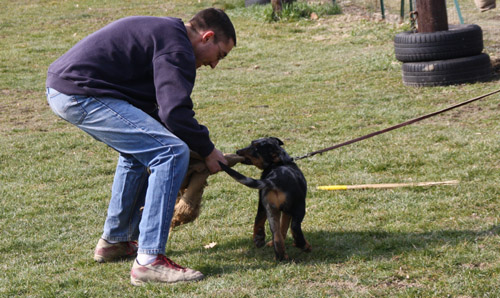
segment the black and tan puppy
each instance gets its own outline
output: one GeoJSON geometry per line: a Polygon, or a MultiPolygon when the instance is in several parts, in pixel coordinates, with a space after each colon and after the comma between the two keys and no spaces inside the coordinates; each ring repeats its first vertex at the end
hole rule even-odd
{"type": "Polygon", "coordinates": [[[305,178],[301,171],[282,147],[283,142],[277,138],[271,137],[252,141],[250,146],[237,151],[237,154],[245,158],[244,164],[251,164],[263,170],[260,181],[245,176],[230,168],[221,164],[222,169],[237,181],[249,187],[259,189],[259,203],[254,225],[253,241],[257,247],[265,246],[265,223],[268,219],[272,235],[272,245],[278,260],[288,259],[285,249],[284,242],[290,223],[295,246],[307,252],[311,251],[311,246],[305,239],[301,228],[301,224],[305,215],[305,202],[307,187],[305,178]]]}

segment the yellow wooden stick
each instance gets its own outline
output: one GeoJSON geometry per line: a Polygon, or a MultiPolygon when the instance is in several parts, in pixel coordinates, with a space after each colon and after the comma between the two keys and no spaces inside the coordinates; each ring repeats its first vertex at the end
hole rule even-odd
{"type": "Polygon", "coordinates": [[[351,185],[334,185],[318,186],[317,189],[322,190],[339,190],[362,189],[379,189],[386,188],[409,187],[433,186],[438,185],[455,185],[460,182],[457,180],[449,180],[451,181],[433,182],[407,183],[400,183],[378,184],[373,184],[351,185]]]}

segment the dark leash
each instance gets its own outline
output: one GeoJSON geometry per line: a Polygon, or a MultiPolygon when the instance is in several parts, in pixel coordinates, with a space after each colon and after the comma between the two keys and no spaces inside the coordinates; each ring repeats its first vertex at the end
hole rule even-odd
{"type": "Polygon", "coordinates": [[[323,149],[311,152],[307,154],[302,156],[294,157],[293,160],[300,160],[306,158],[329,151],[335,149],[354,143],[385,133],[429,118],[448,111],[468,104],[478,100],[492,95],[500,92],[500,88],[499,90],[494,91],[474,98],[441,110],[421,116],[393,126],[377,131],[371,133],[336,145],[323,149]]]}

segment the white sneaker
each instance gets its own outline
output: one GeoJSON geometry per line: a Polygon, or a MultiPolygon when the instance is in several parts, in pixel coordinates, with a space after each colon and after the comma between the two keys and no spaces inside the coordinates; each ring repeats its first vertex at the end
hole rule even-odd
{"type": "Polygon", "coordinates": [[[198,271],[183,267],[175,263],[164,255],[158,255],[157,259],[153,263],[146,265],[140,265],[135,259],[131,272],[131,283],[136,286],[140,286],[147,282],[153,282],[172,283],[186,281],[195,281],[203,279],[204,275],[198,271]]]}

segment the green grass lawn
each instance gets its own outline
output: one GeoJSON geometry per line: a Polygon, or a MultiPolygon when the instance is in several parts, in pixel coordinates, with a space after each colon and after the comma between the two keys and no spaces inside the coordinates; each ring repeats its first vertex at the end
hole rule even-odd
{"type": "MultiPolygon", "coordinates": [[[[132,15],[176,16],[186,20],[200,9],[212,6],[225,8],[237,28],[238,46],[213,70],[200,68],[193,96],[197,120],[209,127],[214,142],[223,152],[233,152],[259,137],[274,136],[283,140],[290,155],[297,156],[357,137],[498,89],[498,74],[491,82],[434,88],[409,88],[402,85],[401,64],[394,59],[393,36],[409,27],[346,14],[322,16],[316,21],[304,20],[267,23],[265,7],[244,8],[243,0],[207,1],[98,1],[0,0],[0,266],[0,297],[195,297],[378,297],[462,297],[499,296],[500,260],[500,101],[497,95],[405,128],[298,162],[308,181],[307,214],[303,223],[304,234],[314,249],[308,255],[292,247],[291,238],[286,243],[291,262],[275,263],[272,248],[255,249],[251,240],[253,220],[257,207],[257,192],[242,187],[224,173],[211,176],[205,193],[201,216],[194,223],[179,227],[170,236],[166,254],[178,263],[202,271],[208,278],[198,283],[133,287],[129,281],[130,261],[97,265],[91,258],[102,229],[118,154],[55,116],[48,107],[44,94],[46,70],[50,63],[85,36],[117,18],[132,15]],[[377,190],[333,191],[315,190],[318,185],[441,181],[457,179],[460,185],[377,190]],[[216,241],[212,249],[203,246],[216,241]]],[[[236,169],[252,177],[259,177],[259,170],[239,164],[236,169]]],[[[486,39],[485,46],[491,55],[498,55],[494,40],[486,39]]]]}

